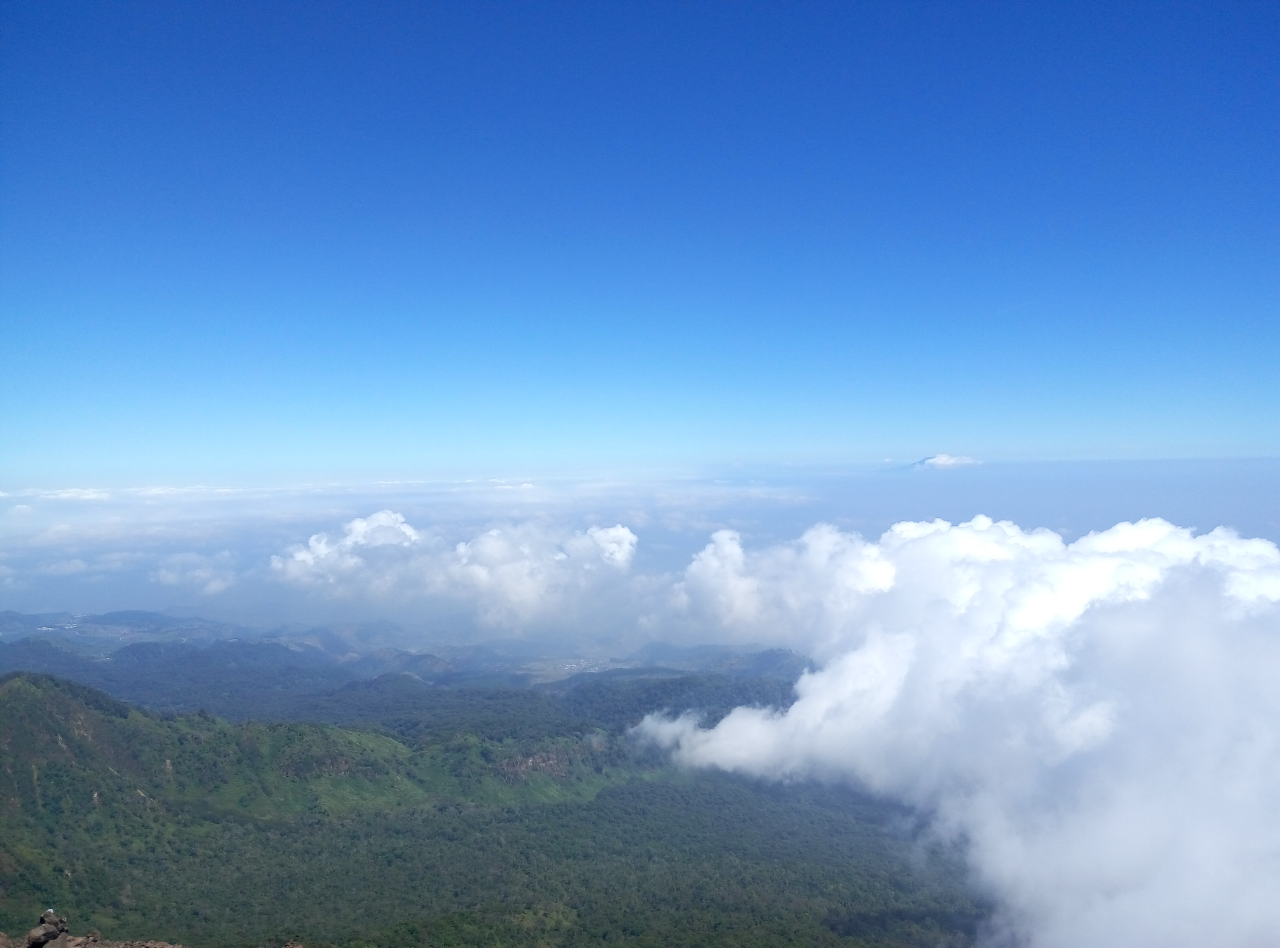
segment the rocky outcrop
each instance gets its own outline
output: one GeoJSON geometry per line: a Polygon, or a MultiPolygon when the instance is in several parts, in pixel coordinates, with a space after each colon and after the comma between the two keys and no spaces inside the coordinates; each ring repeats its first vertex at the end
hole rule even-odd
{"type": "Polygon", "coordinates": [[[159,941],[104,941],[96,930],[84,936],[69,935],[66,918],[57,916],[50,908],[41,916],[39,925],[28,932],[25,938],[7,936],[0,931],[0,948],[183,948],[183,946],[159,941]]]}
{"type": "MultiPolygon", "coordinates": [[[[107,941],[94,936],[74,936],[63,933],[58,937],[47,943],[45,948],[184,948],[184,946],[155,940],[137,941],[107,941]]],[[[17,937],[7,937],[0,931],[0,948],[25,948],[25,939],[17,937]]]]}
{"type": "Polygon", "coordinates": [[[51,909],[47,909],[42,915],[37,926],[28,932],[26,942],[28,948],[42,948],[57,939],[68,931],[65,917],[60,917],[51,909]]]}

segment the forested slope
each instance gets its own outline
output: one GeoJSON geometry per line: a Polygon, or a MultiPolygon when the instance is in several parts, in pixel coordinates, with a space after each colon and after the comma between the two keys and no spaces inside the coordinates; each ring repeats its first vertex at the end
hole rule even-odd
{"type": "Polygon", "coordinates": [[[0,928],[16,932],[49,903],[71,916],[73,929],[100,928],[107,937],[154,937],[199,946],[261,944],[291,938],[349,946],[630,944],[635,945],[967,945],[983,910],[964,891],[953,862],[939,855],[923,860],[907,814],[845,790],[762,785],[724,776],[679,773],[639,756],[609,714],[590,710],[641,700],[622,686],[613,704],[596,695],[538,732],[522,723],[524,707],[472,695],[455,702],[447,723],[431,729],[424,711],[406,713],[406,734],[398,735],[386,707],[378,706],[379,733],[300,723],[232,724],[204,715],[161,718],[66,681],[21,672],[0,680],[0,928]]]}

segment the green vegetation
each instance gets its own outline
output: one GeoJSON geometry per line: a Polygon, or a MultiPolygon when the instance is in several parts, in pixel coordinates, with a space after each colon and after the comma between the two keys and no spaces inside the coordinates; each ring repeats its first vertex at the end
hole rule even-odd
{"type": "Polygon", "coordinates": [[[99,927],[107,938],[154,937],[199,946],[261,944],[294,939],[356,948],[406,948],[430,945],[779,945],[926,946],[969,944],[983,911],[963,890],[955,862],[942,852],[923,855],[906,813],[838,788],[762,785],[722,775],[682,773],[637,753],[624,736],[625,723],[656,707],[701,706],[716,709],[764,695],[770,685],[717,679],[593,680],[561,691],[447,691],[395,676],[315,700],[306,711],[310,717],[345,717],[362,730],[301,723],[233,724],[204,715],[162,716],[132,708],[89,688],[45,676],[20,673],[0,678],[0,929],[21,931],[50,903],[71,917],[73,931],[99,927]]]}

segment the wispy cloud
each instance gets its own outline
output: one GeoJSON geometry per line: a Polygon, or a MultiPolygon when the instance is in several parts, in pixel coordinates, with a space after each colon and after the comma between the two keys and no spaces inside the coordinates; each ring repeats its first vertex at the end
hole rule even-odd
{"type": "Polygon", "coordinates": [[[20,496],[36,497],[41,499],[64,500],[109,500],[111,496],[109,491],[92,488],[68,488],[55,490],[29,491],[21,492],[20,496]]]}
{"type": "Polygon", "coordinates": [[[207,596],[217,595],[230,589],[236,582],[236,556],[230,551],[223,551],[211,556],[194,553],[180,553],[164,557],[156,566],[150,577],[153,581],[166,585],[192,588],[207,596]]]}

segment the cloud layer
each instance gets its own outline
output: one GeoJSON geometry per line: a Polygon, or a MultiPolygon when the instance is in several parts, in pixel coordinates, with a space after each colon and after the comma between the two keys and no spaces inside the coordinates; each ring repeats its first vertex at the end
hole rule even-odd
{"type": "Polygon", "coordinates": [[[798,701],[785,713],[741,707],[708,731],[691,719],[647,719],[639,730],[689,765],[714,766],[775,779],[848,780],[933,813],[939,832],[968,840],[974,870],[1003,906],[992,941],[1027,939],[1034,946],[1260,946],[1280,943],[1280,593],[1280,551],[1269,541],[1243,539],[1222,528],[1200,536],[1160,520],[1126,523],[1066,545],[1058,535],[979,518],[957,526],[940,521],[897,524],[875,543],[820,525],[796,542],[748,552],[734,532],[722,532],[692,561],[677,593],[681,606],[732,634],[810,645],[827,663],[797,683],[798,701]]]}
{"type": "Polygon", "coordinates": [[[1027,465],[991,463],[956,467],[873,465],[861,470],[738,469],[668,477],[452,480],[252,487],[199,486],[3,488],[0,504],[0,608],[26,612],[152,609],[204,615],[249,625],[389,619],[427,635],[466,635],[481,610],[481,599],[439,598],[444,617],[408,583],[389,585],[385,594],[338,594],[343,582],[294,582],[270,565],[272,555],[288,559],[310,536],[323,534],[340,544],[346,524],[384,510],[400,513],[423,542],[359,557],[369,563],[455,547],[491,530],[536,529],[556,543],[592,528],[622,525],[640,537],[621,588],[644,593],[597,612],[621,632],[701,635],[693,613],[665,610],[660,601],[714,532],[735,530],[755,549],[775,547],[817,523],[836,523],[843,533],[876,537],[897,521],[942,517],[959,522],[982,510],[1016,522],[1048,526],[1069,538],[1156,513],[1183,524],[1235,524],[1243,534],[1280,539],[1280,460],[1240,461],[1027,465]]]}

